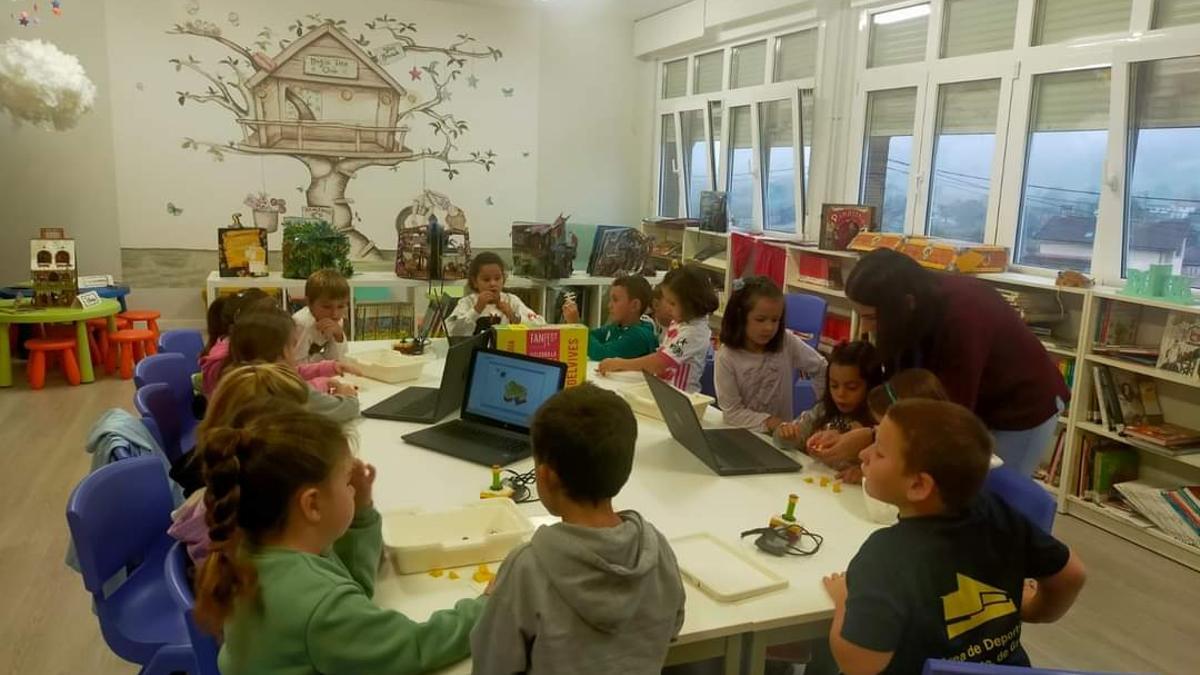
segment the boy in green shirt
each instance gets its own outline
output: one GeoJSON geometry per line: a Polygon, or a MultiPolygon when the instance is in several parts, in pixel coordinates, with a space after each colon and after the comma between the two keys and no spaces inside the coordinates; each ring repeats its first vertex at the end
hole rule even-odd
{"type": "Polygon", "coordinates": [[[468,657],[469,634],[483,610],[483,598],[464,599],[421,624],[371,601],[382,552],[381,517],[372,504],[373,468],[352,457],[344,430],[336,422],[276,400],[242,410],[228,426],[209,430],[199,445],[204,458],[211,547],[209,557],[197,574],[195,615],[202,627],[225,638],[217,660],[223,675],[411,674],[431,672],[468,657]]]}
{"type": "MultiPolygon", "coordinates": [[[[609,307],[610,323],[589,331],[588,356],[591,361],[599,361],[608,358],[637,358],[656,352],[659,346],[652,321],[643,315],[651,303],[652,290],[645,278],[640,276],[626,276],[615,279],[610,290],[609,307]]],[[[562,308],[564,321],[577,324],[580,320],[578,308],[571,299],[562,308]]]]}

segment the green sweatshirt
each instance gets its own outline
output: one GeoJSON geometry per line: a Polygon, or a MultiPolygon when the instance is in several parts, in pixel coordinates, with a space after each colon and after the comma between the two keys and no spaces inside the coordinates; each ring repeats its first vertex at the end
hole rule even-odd
{"type": "Polygon", "coordinates": [[[588,355],[589,360],[597,361],[609,358],[636,358],[651,354],[658,350],[659,344],[651,321],[644,318],[630,327],[612,323],[593,329],[589,332],[588,355]]]}
{"type": "Polygon", "coordinates": [[[426,673],[446,666],[469,656],[469,635],[483,609],[483,598],[460,600],[453,609],[436,612],[426,623],[416,623],[398,612],[381,608],[373,603],[374,579],[382,552],[381,517],[373,508],[357,515],[349,531],[326,554],[318,556],[289,549],[265,548],[250,557],[258,572],[258,603],[240,605],[224,627],[226,640],[219,654],[219,668],[224,675],[353,675],[426,673]]]}

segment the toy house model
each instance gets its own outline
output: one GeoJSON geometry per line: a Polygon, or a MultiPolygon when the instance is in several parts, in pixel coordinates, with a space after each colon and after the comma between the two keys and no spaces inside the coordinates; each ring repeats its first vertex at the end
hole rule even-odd
{"type": "Polygon", "coordinates": [[[552,224],[517,222],[512,224],[513,274],[520,276],[549,279],[570,277],[572,273],[574,259],[578,243],[576,235],[566,233],[566,218],[560,215],[552,224]]]}
{"type": "Polygon", "coordinates": [[[31,273],[35,307],[69,307],[74,303],[77,292],[75,246],[74,240],[65,238],[63,230],[56,228],[43,228],[40,234],[40,238],[31,240],[31,273]]]}
{"type": "Polygon", "coordinates": [[[260,53],[254,56],[260,70],[246,83],[254,96],[253,119],[240,119],[246,137],[239,149],[249,152],[279,153],[291,150],[301,154],[346,157],[404,156],[412,153],[403,143],[409,127],[398,125],[401,99],[407,101],[408,92],[353,41],[331,26],[323,26],[299,38],[273,59],[260,53]]]}

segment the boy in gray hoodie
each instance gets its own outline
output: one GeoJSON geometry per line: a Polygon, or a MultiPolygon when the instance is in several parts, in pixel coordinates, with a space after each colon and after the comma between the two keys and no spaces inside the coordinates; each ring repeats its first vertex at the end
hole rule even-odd
{"type": "Polygon", "coordinates": [[[562,518],[562,523],[536,530],[531,542],[512,551],[502,565],[491,598],[471,636],[474,675],[528,673],[559,675],[612,674],[639,675],[659,674],[670,642],[683,626],[685,596],[675,557],[665,537],[635,511],[613,511],[612,500],[628,479],[632,467],[637,424],[629,405],[614,393],[586,384],[563,391],[546,402],[534,417],[531,433],[539,497],[549,512],[562,518]]]}

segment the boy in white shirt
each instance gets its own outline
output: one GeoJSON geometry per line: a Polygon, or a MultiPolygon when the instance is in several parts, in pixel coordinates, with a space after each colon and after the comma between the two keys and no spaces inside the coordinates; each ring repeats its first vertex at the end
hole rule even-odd
{"type": "Polygon", "coordinates": [[[340,273],[332,269],[321,269],[309,276],[305,285],[306,306],[295,313],[293,319],[297,326],[297,342],[295,352],[298,363],[310,363],[328,360],[338,361],[347,354],[347,342],[343,324],[349,305],[350,289],[348,282],[340,273]]]}

